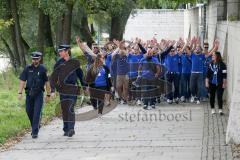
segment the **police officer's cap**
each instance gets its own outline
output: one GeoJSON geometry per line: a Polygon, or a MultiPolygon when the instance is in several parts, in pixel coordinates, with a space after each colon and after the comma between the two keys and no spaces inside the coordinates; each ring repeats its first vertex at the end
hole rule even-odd
{"type": "Polygon", "coordinates": [[[71,48],[70,45],[64,45],[66,44],[62,45],[59,45],[58,49],[58,53],[59,52],[63,50],[67,50],[71,48]]]}
{"type": "Polygon", "coordinates": [[[42,54],[41,52],[32,52],[31,55],[32,58],[35,59],[39,58],[43,55],[42,54]]]}

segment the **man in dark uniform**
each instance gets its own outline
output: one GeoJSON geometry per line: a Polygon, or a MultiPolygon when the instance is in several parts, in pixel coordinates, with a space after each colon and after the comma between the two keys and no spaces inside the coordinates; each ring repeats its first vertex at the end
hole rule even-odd
{"type": "MultiPolygon", "coordinates": [[[[75,133],[74,128],[75,124],[75,120],[74,105],[76,104],[77,96],[78,95],[73,95],[61,93],[59,93],[60,95],[60,100],[62,112],[63,122],[63,126],[64,136],[72,137],[75,133]]],[[[58,51],[60,58],[56,63],[54,67],[55,70],[66,62],[71,59],[70,54],[71,56],[70,50],[70,46],[68,45],[60,45],[58,49],[58,51]]],[[[83,78],[83,73],[81,69],[79,68],[76,69],[76,70],[70,73],[69,74],[66,78],[65,80],[65,84],[76,85],[77,83],[77,79],[79,79],[81,83],[82,87],[84,85],[83,78]]],[[[52,89],[51,92],[54,93],[54,88],[52,85],[52,89]]],[[[63,72],[65,71],[60,71],[63,72]]]]}
{"type": "Polygon", "coordinates": [[[32,130],[32,138],[37,138],[38,136],[39,129],[41,116],[41,113],[43,105],[43,99],[44,85],[46,84],[47,93],[47,97],[50,97],[50,86],[48,82],[47,71],[44,65],[40,64],[40,62],[42,54],[41,52],[34,52],[31,54],[32,58],[32,63],[31,65],[27,65],[21,74],[19,79],[20,79],[19,89],[18,93],[19,95],[19,99],[22,99],[22,92],[25,86],[26,100],[26,111],[31,124],[32,130]]]}

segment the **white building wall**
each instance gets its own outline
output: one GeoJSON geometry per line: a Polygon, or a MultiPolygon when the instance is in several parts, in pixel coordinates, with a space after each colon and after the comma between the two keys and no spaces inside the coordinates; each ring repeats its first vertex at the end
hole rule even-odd
{"type": "Polygon", "coordinates": [[[184,10],[172,10],[144,9],[142,10],[134,10],[130,16],[130,17],[127,22],[125,30],[124,39],[129,40],[133,39],[131,38],[139,37],[144,40],[152,39],[154,36],[159,40],[163,38],[166,39],[177,39],[184,36],[184,10]]]}

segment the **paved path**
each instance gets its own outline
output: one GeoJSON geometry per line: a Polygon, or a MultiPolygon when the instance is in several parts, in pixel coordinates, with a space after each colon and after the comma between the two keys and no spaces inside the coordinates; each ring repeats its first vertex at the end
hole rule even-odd
{"type": "Polygon", "coordinates": [[[48,159],[55,160],[125,160],[196,160],[233,160],[231,147],[225,144],[225,139],[226,127],[228,116],[211,115],[209,108],[206,103],[200,105],[188,104],[172,105],[162,104],[154,110],[146,111],[142,110],[141,107],[132,107],[120,105],[114,110],[100,119],[76,123],[76,135],[71,138],[62,136],[62,123],[60,119],[55,120],[48,125],[42,128],[39,135],[39,138],[35,140],[31,139],[30,135],[26,135],[20,143],[14,146],[8,151],[0,153],[0,160],[44,160],[48,159]]]}

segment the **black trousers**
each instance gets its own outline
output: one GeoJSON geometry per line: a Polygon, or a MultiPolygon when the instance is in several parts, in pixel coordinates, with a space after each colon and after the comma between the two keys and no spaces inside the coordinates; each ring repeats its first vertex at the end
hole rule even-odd
{"type": "Polygon", "coordinates": [[[170,74],[172,73],[167,73],[167,75],[166,75],[168,83],[173,84],[174,86],[174,92],[170,91],[172,88],[172,86],[170,85],[167,86],[171,88],[167,89],[167,90],[171,92],[169,93],[168,94],[168,99],[173,100],[173,98],[178,98],[179,96],[179,89],[180,75],[178,73],[174,73],[170,74]]]}
{"type": "Polygon", "coordinates": [[[104,106],[105,94],[104,95],[103,91],[107,91],[109,90],[108,88],[110,87],[96,87],[93,85],[89,86],[92,88],[89,89],[90,93],[90,100],[92,105],[94,109],[98,109],[98,113],[101,114],[102,114],[104,106]]]}
{"type": "Polygon", "coordinates": [[[210,82],[209,86],[210,98],[210,102],[211,108],[214,108],[215,100],[215,96],[217,92],[217,96],[219,109],[222,109],[223,107],[223,101],[222,97],[223,97],[224,88],[222,88],[222,84],[217,84],[219,85],[211,84],[210,82]]]}

